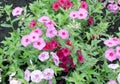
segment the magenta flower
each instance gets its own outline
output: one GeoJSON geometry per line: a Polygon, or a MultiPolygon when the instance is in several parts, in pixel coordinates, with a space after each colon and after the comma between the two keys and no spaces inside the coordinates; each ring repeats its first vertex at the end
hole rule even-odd
{"type": "Polygon", "coordinates": [[[12,14],[14,16],[18,16],[22,14],[23,9],[20,7],[15,7],[17,8],[13,9],[12,14]]]}
{"type": "Polygon", "coordinates": [[[38,36],[42,36],[42,30],[40,28],[37,28],[31,32],[34,33],[38,35],[38,36]]]}
{"type": "Polygon", "coordinates": [[[29,28],[34,28],[36,25],[37,24],[35,20],[32,20],[29,25],[31,27],[29,28]]]}
{"type": "Polygon", "coordinates": [[[81,53],[78,57],[78,61],[81,63],[85,62],[84,61],[84,58],[82,54],[81,53]]]}
{"type": "Polygon", "coordinates": [[[46,68],[43,72],[44,79],[49,80],[51,80],[54,76],[54,72],[52,68],[46,68]]]}
{"type": "Polygon", "coordinates": [[[48,28],[46,31],[46,36],[50,38],[52,38],[56,36],[57,34],[57,30],[55,29],[48,28]]]}
{"type": "Polygon", "coordinates": [[[68,48],[63,48],[62,51],[64,55],[64,56],[68,56],[72,53],[71,52],[68,48]]]}
{"type": "Polygon", "coordinates": [[[84,9],[88,10],[88,5],[86,1],[81,1],[81,8],[85,8],[84,9]]]}
{"type": "Polygon", "coordinates": [[[56,66],[59,66],[60,60],[59,62],[59,58],[56,53],[51,52],[50,54],[52,55],[52,58],[56,66]]]}
{"type": "Polygon", "coordinates": [[[43,62],[43,61],[47,61],[45,60],[49,59],[49,53],[47,52],[43,52],[39,55],[38,59],[43,62]]]}
{"type": "Polygon", "coordinates": [[[80,8],[78,12],[78,16],[77,14],[78,17],[76,18],[81,19],[86,19],[88,15],[88,13],[86,9],[82,8],[80,8]]]}
{"type": "Polygon", "coordinates": [[[111,79],[108,83],[107,81],[107,84],[117,84],[116,81],[112,80],[111,79]]]}
{"type": "Polygon", "coordinates": [[[38,40],[39,38],[39,34],[35,33],[36,32],[32,32],[29,34],[31,42],[34,42],[38,40]]]}
{"type": "Polygon", "coordinates": [[[114,50],[114,49],[111,48],[105,51],[105,58],[109,61],[111,62],[117,59],[117,56],[114,50]]]}
{"type": "Polygon", "coordinates": [[[71,11],[69,15],[70,18],[74,19],[78,17],[77,14],[78,16],[78,11],[71,11]]]}
{"type": "Polygon", "coordinates": [[[42,23],[46,23],[50,21],[50,18],[47,16],[43,16],[39,18],[38,21],[42,23]]]}
{"type": "Polygon", "coordinates": [[[41,82],[43,78],[43,73],[39,70],[35,70],[31,72],[31,81],[37,83],[41,82]]]}
{"type": "Polygon", "coordinates": [[[43,38],[39,38],[36,42],[33,43],[33,47],[39,50],[42,50],[45,46],[46,44],[43,38]]]}
{"type": "Polygon", "coordinates": [[[67,39],[69,36],[69,34],[67,30],[63,29],[62,29],[58,31],[58,36],[62,38],[63,39],[67,39]]]}
{"type": "Polygon", "coordinates": [[[30,76],[31,74],[29,70],[27,68],[24,73],[25,80],[29,82],[30,80],[30,76]]]}
{"type": "Polygon", "coordinates": [[[21,44],[25,47],[26,47],[30,44],[31,44],[30,36],[28,35],[24,35],[26,36],[23,36],[21,40],[21,44]]]}

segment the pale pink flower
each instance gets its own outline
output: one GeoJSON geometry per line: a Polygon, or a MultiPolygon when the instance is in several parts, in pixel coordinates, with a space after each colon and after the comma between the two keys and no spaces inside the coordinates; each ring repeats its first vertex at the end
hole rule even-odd
{"type": "Polygon", "coordinates": [[[114,2],[114,0],[108,0],[109,3],[113,4],[114,2]]]}
{"type": "Polygon", "coordinates": [[[105,51],[105,58],[111,62],[117,59],[117,56],[114,50],[114,49],[111,48],[105,51]]]}
{"type": "Polygon", "coordinates": [[[117,64],[110,64],[109,63],[108,68],[115,69],[116,69],[120,66],[117,64]]]}
{"type": "Polygon", "coordinates": [[[116,49],[116,54],[118,59],[120,60],[120,46],[117,46],[116,49]]]}
{"type": "Polygon", "coordinates": [[[120,0],[118,0],[118,4],[120,5],[120,0]]]}
{"type": "Polygon", "coordinates": [[[24,35],[26,36],[23,36],[21,40],[21,44],[25,47],[26,47],[30,44],[31,44],[30,36],[28,35],[24,35]]]}
{"type": "Polygon", "coordinates": [[[54,72],[52,68],[46,68],[43,72],[44,79],[49,80],[51,80],[54,76],[54,72]]]}
{"type": "Polygon", "coordinates": [[[117,80],[119,84],[120,84],[120,72],[117,77],[117,80]]]}
{"type": "Polygon", "coordinates": [[[15,7],[17,8],[13,9],[12,14],[14,16],[18,16],[22,14],[23,9],[20,7],[15,7]]]}
{"type": "Polygon", "coordinates": [[[38,57],[39,60],[43,62],[43,61],[47,61],[45,60],[49,59],[49,53],[47,52],[42,52],[38,57]]]}
{"type": "Polygon", "coordinates": [[[42,36],[42,30],[40,28],[37,28],[31,32],[34,33],[38,34],[38,36],[42,36]]]}
{"type": "Polygon", "coordinates": [[[63,39],[67,39],[69,36],[69,34],[67,30],[63,29],[62,29],[58,31],[58,36],[62,38],[63,39]]]}
{"type": "Polygon", "coordinates": [[[31,42],[34,42],[38,40],[39,38],[39,34],[35,33],[36,32],[32,32],[29,34],[31,42]]]}
{"type": "Polygon", "coordinates": [[[111,80],[106,83],[108,84],[117,84],[116,81],[112,80],[111,80]]]}
{"type": "Polygon", "coordinates": [[[109,47],[113,47],[117,45],[118,45],[119,41],[117,38],[109,38],[109,39],[104,41],[104,44],[109,47]]]}
{"type": "Polygon", "coordinates": [[[53,80],[48,80],[48,84],[53,84],[52,81],[53,80]]]}
{"type": "Polygon", "coordinates": [[[108,4],[107,9],[111,11],[112,9],[113,11],[113,4],[108,4]]]}
{"type": "Polygon", "coordinates": [[[52,38],[56,36],[57,34],[57,30],[55,29],[48,28],[46,31],[46,36],[50,38],[52,38]]]}
{"type": "Polygon", "coordinates": [[[41,50],[45,47],[46,43],[43,38],[39,38],[36,42],[33,43],[33,47],[39,49],[37,50],[41,50]]]}
{"type": "Polygon", "coordinates": [[[54,26],[57,26],[55,22],[51,20],[45,23],[45,25],[46,27],[51,29],[52,27],[52,29],[56,27],[54,26]]]}
{"type": "Polygon", "coordinates": [[[108,39],[114,42],[114,44],[118,45],[119,43],[120,45],[120,39],[116,37],[112,37],[114,38],[110,38],[108,39]]]}
{"type": "Polygon", "coordinates": [[[30,76],[31,74],[29,70],[27,68],[24,73],[25,80],[29,82],[30,80],[30,76]]]}
{"type": "Polygon", "coordinates": [[[59,66],[60,60],[59,62],[59,58],[56,53],[51,52],[50,54],[52,55],[52,58],[56,66],[59,66]]]}
{"type": "Polygon", "coordinates": [[[74,19],[78,17],[77,14],[78,16],[78,11],[71,11],[69,15],[70,18],[74,19]]]}
{"type": "Polygon", "coordinates": [[[22,84],[20,80],[12,79],[11,81],[10,79],[10,84],[22,84]]]}
{"type": "Polygon", "coordinates": [[[50,21],[50,18],[47,16],[43,16],[39,18],[38,21],[42,23],[46,23],[50,21]]]}
{"type": "Polygon", "coordinates": [[[31,81],[37,83],[41,82],[43,78],[43,73],[39,70],[35,70],[31,72],[31,81]]]}
{"type": "Polygon", "coordinates": [[[112,11],[114,13],[118,12],[119,8],[120,7],[116,4],[113,4],[111,12],[112,11]]]}
{"type": "Polygon", "coordinates": [[[86,19],[88,15],[88,13],[86,9],[82,8],[80,8],[78,12],[78,16],[77,14],[78,17],[76,18],[81,19],[86,19]]]}

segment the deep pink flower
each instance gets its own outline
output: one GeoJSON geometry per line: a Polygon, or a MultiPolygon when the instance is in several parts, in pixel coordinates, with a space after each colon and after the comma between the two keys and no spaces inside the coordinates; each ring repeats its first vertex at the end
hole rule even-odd
{"type": "Polygon", "coordinates": [[[36,32],[31,32],[29,35],[31,42],[34,42],[38,40],[39,38],[39,34],[35,33],[36,32]]]}
{"type": "Polygon", "coordinates": [[[69,62],[69,58],[67,57],[61,57],[63,58],[59,60],[63,63],[61,64],[63,64],[67,65],[69,62]]]}
{"type": "Polygon", "coordinates": [[[63,29],[62,29],[58,31],[58,36],[62,38],[63,39],[67,39],[69,36],[69,34],[67,30],[63,29]]]}
{"type": "Polygon", "coordinates": [[[47,16],[43,16],[39,18],[38,21],[42,23],[46,23],[50,21],[50,18],[47,16]]]}
{"type": "Polygon", "coordinates": [[[88,5],[86,1],[81,1],[81,8],[85,8],[84,9],[88,10],[88,5]]]}
{"type": "Polygon", "coordinates": [[[30,81],[30,77],[31,73],[27,68],[24,73],[25,80],[29,82],[30,81]]]}
{"type": "Polygon", "coordinates": [[[65,5],[67,0],[58,0],[58,1],[61,6],[65,5]]]}
{"type": "Polygon", "coordinates": [[[63,7],[65,8],[63,9],[68,9],[72,7],[72,2],[68,0],[66,0],[66,2],[63,7]]]}
{"type": "Polygon", "coordinates": [[[48,60],[49,58],[49,53],[47,52],[42,52],[38,57],[39,60],[43,62],[44,61],[48,60]]]}
{"type": "Polygon", "coordinates": [[[94,21],[93,17],[89,17],[88,21],[89,25],[93,25],[94,23],[94,21]]]}
{"type": "Polygon", "coordinates": [[[54,70],[51,68],[47,68],[43,71],[44,79],[49,80],[51,80],[54,76],[54,70]]]}
{"type": "Polygon", "coordinates": [[[58,52],[56,53],[60,60],[64,57],[65,57],[63,51],[62,53],[62,49],[56,51],[58,52]]]}
{"type": "Polygon", "coordinates": [[[57,30],[55,29],[48,28],[46,31],[46,36],[50,38],[52,38],[56,36],[57,34],[57,30]]]}
{"type": "Polygon", "coordinates": [[[21,40],[21,44],[25,47],[26,47],[30,44],[31,44],[30,36],[28,35],[24,35],[26,36],[23,36],[21,40]]]}
{"type": "Polygon", "coordinates": [[[43,38],[39,38],[36,42],[33,43],[33,47],[39,49],[37,50],[42,50],[45,46],[46,44],[43,38]]]}
{"type": "Polygon", "coordinates": [[[56,11],[58,11],[60,8],[60,4],[57,2],[56,2],[52,4],[52,8],[56,11]]]}
{"type": "Polygon", "coordinates": [[[31,32],[34,33],[38,35],[38,36],[42,36],[42,30],[40,28],[37,28],[31,32]]]}
{"type": "Polygon", "coordinates": [[[35,20],[33,20],[31,21],[29,26],[31,27],[29,28],[34,28],[36,25],[37,24],[35,20]]]}
{"type": "Polygon", "coordinates": [[[70,40],[67,40],[66,43],[67,45],[72,46],[72,44],[70,40]]]}
{"type": "Polygon", "coordinates": [[[78,61],[81,63],[85,62],[84,61],[84,58],[82,54],[81,53],[78,57],[78,61]]]}
{"type": "Polygon", "coordinates": [[[65,64],[61,64],[59,67],[63,68],[63,72],[68,72],[69,71],[69,67],[65,64]]]}
{"type": "Polygon", "coordinates": [[[64,56],[68,56],[72,53],[71,52],[68,48],[63,48],[62,51],[64,55],[64,56]]]}
{"type": "Polygon", "coordinates": [[[22,14],[23,9],[20,7],[15,7],[17,8],[13,9],[12,14],[14,16],[18,16],[22,14]]]}
{"type": "Polygon", "coordinates": [[[77,14],[78,16],[78,11],[71,11],[69,15],[70,18],[74,19],[78,17],[77,14]]]}
{"type": "Polygon", "coordinates": [[[108,61],[112,62],[117,59],[117,56],[114,50],[114,49],[111,48],[105,51],[105,57],[108,61]]]}
{"type": "Polygon", "coordinates": [[[116,81],[112,80],[111,80],[106,83],[108,84],[117,84],[116,81]]]}

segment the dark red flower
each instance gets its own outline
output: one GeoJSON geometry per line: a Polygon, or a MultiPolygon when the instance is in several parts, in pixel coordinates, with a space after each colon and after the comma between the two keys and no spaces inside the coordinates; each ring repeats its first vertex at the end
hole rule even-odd
{"type": "Polygon", "coordinates": [[[66,43],[67,45],[72,46],[71,42],[69,41],[71,40],[67,40],[66,43]]]}
{"type": "Polygon", "coordinates": [[[81,53],[78,57],[79,62],[82,63],[84,62],[84,59],[82,54],[81,53]]]}
{"type": "Polygon", "coordinates": [[[56,52],[58,53],[56,53],[60,60],[64,57],[65,57],[61,49],[56,52]]]}
{"type": "Polygon", "coordinates": [[[58,67],[60,67],[64,69],[63,72],[68,72],[69,71],[69,67],[66,65],[62,64],[58,67]]]}
{"type": "Polygon", "coordinates": [[[94,20],[93,17],[89,17],[88,22],[89,25],[93,25],[94,24],[94,20]]]}
{"type": "Polygon", "coordinates": [[[63,64],[67,65],[68,61],[69,63],[69,58],[68,57],[64,57],[61,59],[60,60],[63,64]]]}
{"type": "Polygon", "coordinates": [[[75,68],[76,66],[73,61],[73,59],[69,59],[70,64],[71,68],[75,68]]]}
{"type": "Polygon", "coordinates": [[[34,28],[36,26],[36,22],[37,21],[33,20],[31,21],[29,26],[31,27],[29,28],[34,28]]]}
{"type": "Polygon", "coordinates": [[[60,9],[60,5],[59,2],[55,2],[54,4],[53,2],[52,8],[56,11],[58,11],[60,9]]]}

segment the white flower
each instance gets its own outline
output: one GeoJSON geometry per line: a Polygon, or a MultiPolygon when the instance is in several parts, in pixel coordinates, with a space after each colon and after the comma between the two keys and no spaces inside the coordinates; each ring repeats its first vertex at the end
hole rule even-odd
{"type": "Polygon", "coordinates": [[[20,80],[12,79],[11,81],[10,79],[10,84],[22,84],[20,80]]]}
{"type": "Polygon", "coordinates": [[[112,69],[116,69],[120,66],[117,64],[109,64],[108,67],[112,69]]]}

